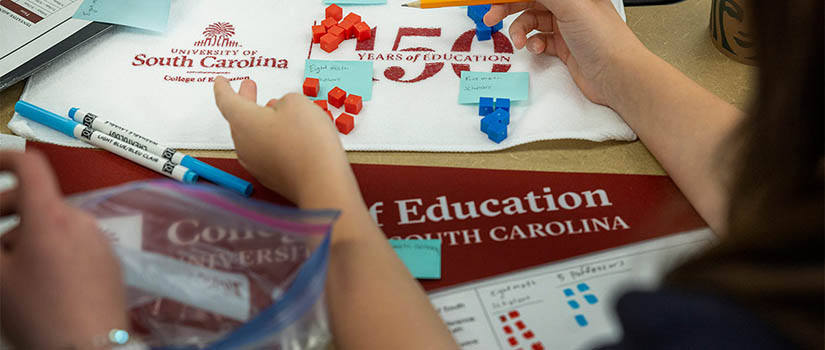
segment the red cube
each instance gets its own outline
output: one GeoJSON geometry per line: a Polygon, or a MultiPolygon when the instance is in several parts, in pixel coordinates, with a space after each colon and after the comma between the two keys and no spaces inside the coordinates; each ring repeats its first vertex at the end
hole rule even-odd
{"type": "Polygon", "coordinates": [[[367,40],[371,38],[371,29],[367,24],[363,22],[360,22],[354,26],[355,34],[356,32],[356,37],[358,41],[362,41],[367,40]]]}
{"type": "Polygon", "coordinates": [[[346,18],[337,25],[346,31],[345,35],[347,39],[356,37],[355,36],[355,31],[354,26],[359,22],[355,22],[346,19],[346,18]]]}
{"type": "Polygon", "coordinates": [[[335,119],[333,117],[332,112],[327,110],[328,111],[325,111],[328,115],[331,121],[331,122],[335,122],[335,119]]]}
{"type": "Polygon", "coordinates": [[[319,79],[315,78],[309,78],[309,77],[305,79],[303,86],[303,91],[304,95],[313,97],[317,97],[320,89],[320,84],[319,79]]]}
{"type": "Polygon", "coordinates": [[[327,101],[325,100],[315,100],[313,102],[324,110],[326,111],[328,110],[327,101]]]}
{"type": "Polygon", "coordinates": [[[340,132],[344,134],[349,134],[353,130],[354,126],[354,117],[343,112],[335,121],[335,125],[340,132]]]}
{"type": "Polygon", "coordinates": [[[318,25],[316,26],[312,26],[312,33],[313,37],[312,42],[315,43],[320,43],[320,38],[327,32],[325,27],[322,25],[318,25]]]}
{"type": "Polygon", "coordinates": [[[335,4],[332,4],[326,8],[325,13],[326,17],[330,17],[334,18],[339,21],[342,19],[343,15],[343,9],[339,6],[335,4]]]}
{"type": "Polygon", "coordinates": [[[535,336],[533,332],[529,330],[528,331],[523,333],[523,337],[526,339],[531,339],[535,336]]]}
{"type": "Polygon", "coordinates": [[[361,21],[361,17],[354,13],[349,13],[341,22],[346,24],[344,25],[339,25],[343,28],[347,30],[348,38],[355,38],[356,33],[354,28],[355,24],[360,23],[361,21]]]}
{"type": "Polygon", "coordinates": [[[514,347],[518,345],[518,342],[516,338],[514,337],[510,337],[507,339],[510,345],[514,347]]]}
{"type": "Polygon", "coordinates": [[[329,33],[327,33],[321,37],[320,42],[320,48],[328,53],[330,53],[336,50],[342,41],[339,36],[329,33]]]}
{"type": "Polygon", "coordinates": [[[354,13],[350,13],[345,17],[344,17],[343,21],[348,21],[354,24],[361,22],[362,20],[360,16],[354,13]]]}
{"type": "Polygon", "coordinates": [[[344,104],[347,94],[345,91],[336,86],[331,90],[329,91],[328,96],[328,103],[336,108],[340,108],[344,104]]]}
{"type": "Polygon", "coordinates": [[[335,19],[331,17],[327,17],[326,19],[321,22],[321,26],[322,24],[325,28],[327,30],[333,26],[338,24],[338,21],[335,19]]]}
{"type": "Polygon", "coordinates": [[[362,107],[362,96],[351,94],[345,98],[345,111],[348,113],[357,114],[361,111],[362,107]]]}
{"type": "Polygon", "coordinates": [[[339,37],[341,41],[343,41],[347,39],[346,30],[342,28],[339,25],[335,25],[329,29],[328,33],[335,35],[339,37]]]}

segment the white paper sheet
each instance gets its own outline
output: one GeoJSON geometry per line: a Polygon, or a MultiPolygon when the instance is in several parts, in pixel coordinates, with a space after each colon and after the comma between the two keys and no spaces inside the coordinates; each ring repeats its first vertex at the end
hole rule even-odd
{"type": "MultiPolygon", "coordinates": [[[[376,31],[374,43],[357,45],[353,39],[345,42],[331,55],[310,44],[310,26],[323,18],[323,3],[311,1],[261,0],[228,1],[206,0],[178,0],[172,3],[168,32],[160,35],[127,28],[117,28],[71,53],[30,80],[22,99],[64,115],[70,107],[79,106],[173,147],[207,149],[232,149],[233,145],[227,125],[214,105],[210,79],[218,74],[237,79],[249,77],[259,82],[259,103],[301,89],[305,58],[375,61],[373,97],[357,117],[354,131],[340,137],[347,150],[476,151],[492,151],[538,140],[568,138],[598,141],[635,139],[635,134],[612,109],[589,102],[575,85],[563,63],[554,57],[537,57],[524,50],[511,53],[507,29],[514,17],[505,20],[505,27],[496,40],[478,42],[473,36],[474,24],[463,8],[422,10],[400,7],[401,1],[391,1],[385,6],[344,6],[345,13],[356,12],[376,31]],[[459,78],[455,70],[465,63],[474,71],[508,70],[530,72],[530,100],[513,104],[509,138],[498,145],[481,132],[476,106],[457,104],[459,78]],[[220,59],[236,60],[232,68],[216,67],[220,59]],[[405,82],[426,76],[418,82],[405,82]]],[[[15,116],[9,126],[18,134],[31,128],[33,138],[53,143],[82,146],[79,142],[15,116]]],[[[621,1],[613,0],[622,15],[621,1]]]]}
{"type": "Polygon", "coordinates": [[[706,247],[716,239],[710,229],[701,229],[618,248],[606,252],[589,255],[432,293],[431,300],[463,350],[520,349],[588,349],[618,341],[621,335],[621,329],[613,310],[617,300],[625,291],[654,288],[663,276],[676,264],[706,247]],[[586,325],[579,324],[577,316],[585,321],[586,325]]]}

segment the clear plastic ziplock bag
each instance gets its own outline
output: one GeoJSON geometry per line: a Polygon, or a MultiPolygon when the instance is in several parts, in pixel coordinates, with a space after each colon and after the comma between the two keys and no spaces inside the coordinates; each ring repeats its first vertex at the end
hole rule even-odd
{"type": "Polygon", "coordinates": [[[71,204],[94,215],[103,231],[111,238],[122,267],[124,282],[127,286],[130,317],[133,330],[154,349],[275,349],[284,350],[325,348],[330,339],[324,296],[324,287],[329,255],[330,231],[338,211],[310,211],[281,207],[241,197],[213,186],[187,186],[166,180],[134,183],[74,196],[69,199],[71,204]]]}

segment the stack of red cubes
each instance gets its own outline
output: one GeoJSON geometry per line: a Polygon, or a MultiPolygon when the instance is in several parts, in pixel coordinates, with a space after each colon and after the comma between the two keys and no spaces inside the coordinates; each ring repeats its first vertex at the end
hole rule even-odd
{"type": "Polygon", "coordinates": [[[333,4],[325,9],[325,18],[320,25],[316,25],[312,26],[312,33],[313,43],[320,43],[320,48],[329,53],[334,52],[344,40],[355,38],[358,42],[367,40],[372,37],[372,29],[362,20],[360,16],[354,13],[349,13],[345,18],[343,15],[343,9],[337,5],[333,4]]]}

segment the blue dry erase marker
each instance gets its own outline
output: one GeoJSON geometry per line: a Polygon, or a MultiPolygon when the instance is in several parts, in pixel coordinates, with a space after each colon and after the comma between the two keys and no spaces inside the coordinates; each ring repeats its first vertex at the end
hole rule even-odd
{"type": "Polygon", "coordinates": [[[75,138],[106,150],[167,176],[185,183],[195,183],[198,178],[198,174],[183,165],[178,165],[168,160],[146,151],[136,146],[94,130],[76,122],[31,104],[24,101],[18,101],[15,105],[15,111],[26,118],[75,138]]]}
{"type": "Polygon", "coordinates": [[[245,196],[249,196],[253,190],[252,184],[248,182],[174,149],[166,146],[102,118],[92,113],[76,108],[70,108],[69,117],[79,123],[110,136],[124,141],[176,163],[187,167],[202,177],[223,187],[228,188],[245,196]]]}

